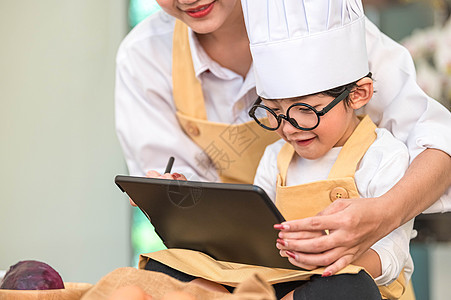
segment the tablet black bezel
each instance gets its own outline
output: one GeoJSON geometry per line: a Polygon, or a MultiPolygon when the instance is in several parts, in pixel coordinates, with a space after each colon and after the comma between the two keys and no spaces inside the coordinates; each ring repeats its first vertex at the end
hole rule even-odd
{"type": "Polygon", "coordinates": [[[280,257],[279,253],[275,246],[277,235],[277,231],[272,226],[285,220],[265,191],[257,186],[249,184],[238,184],[174,180],[118,175],[115,179],[116,185],[124,192],[130,196],[153,225],[156,232],[168,248],[182,248],[200,251],[210,255],[219,260],[281,268],[298,269],[285,258],[280,257]],[[192,193],[196,193],[209,198],[209,200],[202,199],[203,208],[197,208],[215,213],[216,220],[205,220],[189,210],[196,208],[186,207],[177,207],[176,203],[168,204],[168,196],[162,191],[164,190],[179,189],[185,191],[180,195],[186,195],[188,190],[192,193]],[[204,236],[198,230],[208,230],[205,240],[196,240],[196,235],[204,236]],[[214,236],[227,235],[227,241],[215,240],[214,236]],[[236,215],[250,216],[251,222],[246,222],[236,215]],[[153,215],[150,206],[154,209],[164,209],[157,215],[153,215]],[[220,214],[216,211],[210,211],[220,206],[225,215],[220,214]],[[227,226],[227,219],[235,219],[234,224],[227,226]],[[229,232],[227,227],[234,227],[238,221],[242,223],[229,232]],[[171,215],[177,218],[172,222],[167,222],[171,215]],[[152,194],[159,195],[159,199],[152,198],[152,194]],[[182,231],[185,226],[191,233],[182,231]],[[213,222],[218,222],[219,226],[212,226],[213,222]],[[194,244],[190,244],[189,238],[193,238],[194,244]],[[161,214],[167,214],[168,218],[163,218],[161,214]],[[234,258],[235,247],[238,258],[234,258]],[[230,207],[223,202],[230,201],[230,207]],[[259,215],[255,215],[258,211],[263,217],[263,220],[259,215]],[[166,235],[171,236],[171,241],[169,241],[166,235]],[[174,230],[178,230],[179,234],[174,234],[174,230]],[[260,228],[262,223],[266,229],[260,228]],[[250,240],[247,246],[245,240],[250,240]],[[256,250],[257,244],[261,245],[256,250]],[[212,234],[216,230],[218,234],[212,234]],[[220,252],[223,248],[225,253],[220,252]],[[190,216],[191,212],[195,216],[190,216]],[[191,223],[188,218],[192,218],[191,223]],[[196,234],[191,234],[196,230],[196,234]]]}

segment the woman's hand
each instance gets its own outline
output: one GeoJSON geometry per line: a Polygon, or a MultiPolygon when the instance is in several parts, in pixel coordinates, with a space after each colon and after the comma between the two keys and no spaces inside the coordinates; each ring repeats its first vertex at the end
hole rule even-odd
{"type": "Polygon", "coordinates": [[[315,269],[319,266],[305,263],[302,257],[302,253],[293,250],[298,240],[311,239],[322,235],[322,233],[318,231],[292,231],[283,229],[287,227],[281,224],[277,224],[273,227],[282,231],[279,233],[279,237],[277,240],[276,247],[280,250],[279,252],[282,257],[287,257],[290,262],[294,265],[304,269],[311,270],[315,269]]]}
{"type": "MultiPolygon", "coordinates": [[[[176,180],[187,180],[185,176],[183,174],[175,173],[170,174],[170,173],[161,174],[158,172],[154,170],[151,170],[146,173],[146,177],[149,178],[158,178],[176,180]]],[[[131,198],[129,198],[129,201],[131,205],[135,207],[137,206],[131,198]]]]}
{"type": "Polygon", "coordinates": [[[284,228],[279,235],[282,240],[287,232],[298,232],[305,234],[312,232],[319,233],[315,237],[299,239],[289,243],[289,247],[298,262],[308,266],[327,266],[323,274],[325,276],[334,274],[357,259],[375,243],[395,229],[419,214],[435,202],[451,186],[451,179],[449,172],[451,165],[451,157],[445,152],[434,149],[426,149],[413,160],[406,173],[387,193],[377,198],[343,199],[336,200],[323,211],[316,216],[299,220],[285,222],[281,224],[284,228]],[[329,230],[330,235],[318,235],[325,230],[329,230]]]}
{"type": "Polygon", "coordinates": [[[309,269],[313,266],[327,266],[322,276],[329,276],[334,274],[351,263],[358,258],[376,242],[391,231],[394,225],[384,220],[391,220],[386,207],[381,206],[382,201],[377,198],[368,198],[366,199],[340,199],[335,201],[317,216],[303,219],[284,222],[280,226],[279,238],[288,242],[283,248],[287,255],[292,254],[289,261],[298,266],[309,269]],[[330,231],[328,235],[324,234],[326,230],[330,231]]]}

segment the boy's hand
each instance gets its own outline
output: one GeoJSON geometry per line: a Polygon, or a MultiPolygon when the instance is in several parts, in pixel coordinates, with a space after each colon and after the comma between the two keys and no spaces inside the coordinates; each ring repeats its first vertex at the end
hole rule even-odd
{"type": "Polygon", "coordinates": [[[175,173],[169,174],[171,173],[166,173],[162,175],[156,171],[152,170],[146,173],[146,177],[151,178],[160,178],[164,179],[181,180],[187,180],[186,178],[183,174],[175,173]]]}
{"type": "MultiPolygon", "coordinates": [[[[176,180],[187,180],[185,176],[183,174],[175,173],[169,174],[171,173],[166,173],[162,175],[158,172],[154,170],[151,170],[146,173],[146,177],[149,178],[158,178],[176,180]]],[[[137,206],[131,198],[129,198],[129,201],[131,205],[135,207],[137,206]]]]}

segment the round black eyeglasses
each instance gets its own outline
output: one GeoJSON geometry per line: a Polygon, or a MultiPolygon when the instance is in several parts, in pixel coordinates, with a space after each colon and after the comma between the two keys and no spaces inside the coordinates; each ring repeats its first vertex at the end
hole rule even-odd
{"type": "Polygon", "coordinates": [[[302,130],[307,131],[315,129],[320,124],[320,117],[324,115],[340,102],[346,98],[351,92],[349,89],[345,89],[342,93],[333,100],[325,107],[320,112],[310,105],[305,103],[296,103],[290,106],[287,110],[286,115],[281,114],[277,115],[271,108],[261,104],[261,98],[259,97],[255,102],[249,112],[249,116],[253,118],[259,125],[265,129],[273,131],[278,129],[283,119],[287,121],[296,128],[302,130]]]}

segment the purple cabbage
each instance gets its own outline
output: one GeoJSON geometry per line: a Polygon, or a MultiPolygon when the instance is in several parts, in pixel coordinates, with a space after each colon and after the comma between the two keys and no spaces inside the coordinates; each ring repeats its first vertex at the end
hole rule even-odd
{"type": "Polygon", "coordinates": [[[0,289],[23,290],[39,290],[60,289],[64,289],[64,283],[59,273],[46,263],[33,260],[27,260],[25,261],[20,261],[9,268],[0,284],[0,289]]]}

